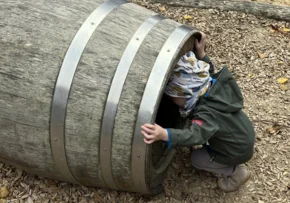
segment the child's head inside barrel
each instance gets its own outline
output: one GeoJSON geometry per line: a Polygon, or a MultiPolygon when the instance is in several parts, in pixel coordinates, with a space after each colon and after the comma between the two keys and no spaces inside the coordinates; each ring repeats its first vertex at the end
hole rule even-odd
{"type": "Polygon", "coordinates": [[[173,101],[176,104],[180,107],[180,114],[184,117],[188,115],[198,101],[198,99],[206,93],[210,85],[212,79],[209,72],[210,66],[209,64],[203,61],[197,59],[196,55],[191,51],[180,58],[170,78],[165,90],[165,94],[169,96],[173,101]]]}

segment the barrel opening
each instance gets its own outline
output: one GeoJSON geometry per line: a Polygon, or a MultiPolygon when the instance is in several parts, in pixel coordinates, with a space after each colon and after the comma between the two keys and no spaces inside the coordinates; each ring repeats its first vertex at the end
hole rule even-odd
{"type": "MultiPolygon", "coordinates": [[[[168,73],[164,79],[164,84],[160,92],[159,98],[160,98],[156,111],[155,123],[165,128],[183,128],[187,122],[181,118],[179,111],[179,107],[164,93],[166,85],[170,76],[180,57],[189,51],[193,50],[193,47],[195,39],[199,39],[201,36],[199,31],[195,30],[188,36],[184,40],[177,51],[175,56],[172,60],[171,67],[169,67],[168,73]]],[[[151,178],[150,191],[154,194],[158,194],[162,188],[161,184],[165,176],[165,172],[172,161],[176,153],[176,149],[168,149],[167,142],[159,141],[152,144],[151,152],[152,156],[151,159],[153,166],[154,171],[151,171],[151,178]]]]}

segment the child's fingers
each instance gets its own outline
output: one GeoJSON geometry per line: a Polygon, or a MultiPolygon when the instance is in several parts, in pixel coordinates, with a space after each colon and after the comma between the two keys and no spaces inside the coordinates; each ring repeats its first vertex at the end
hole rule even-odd
{"type": "Polygon", "coordinates": [[[146,139],[153,139],[155,137],[151,135],[150,135],[143,131],[141,131],[141,132],[146,139]]]}
{"type": "Polygon", "coordinates": [[[201,41],[197,41],[199,40],[197,38],[195,41],[195,47],[196,49],[200,49],[201,45],[201,41]]]}
{"type": "Polygon", "coordinates": [[[153,140],[148,140],[145,138],[143,139],[146,144],[151,144],[155,141],[153,140]]]}
{"type": "Polygon", "coordinates": [[[144,131],[149,134],[153,134],[155,132],[149,128],[148,128],[145,126],[141,126],[141,129],[144,131]]]}
{"type": "Polygon", "coordinates": [[[201,39],[205,40],[206,38],[206,34],[202,32],[200,32],[201,34],[201,39]]]}
{"type": "Polygon", "coordinates": [[[142,125],[152,130],[155,130],[155,125],[149,124],[146,124],[142,125]]]}

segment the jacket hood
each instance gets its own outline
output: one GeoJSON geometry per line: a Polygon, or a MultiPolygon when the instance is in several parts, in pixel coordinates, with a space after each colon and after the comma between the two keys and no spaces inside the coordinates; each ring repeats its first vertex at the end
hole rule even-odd
{"type": "Polygon", "coordinates": [[[240,111],[243,107],[243,97],[240,89],[238,85],[230,72],[226,66],[222,70],[212,76],[212,77],[216,79],[216,81],[212,86],[210,89],[208,94],[201,99],[201,103],[206,103],[206,105],[212,108],[222,112],[232,113],[240,111]]]}

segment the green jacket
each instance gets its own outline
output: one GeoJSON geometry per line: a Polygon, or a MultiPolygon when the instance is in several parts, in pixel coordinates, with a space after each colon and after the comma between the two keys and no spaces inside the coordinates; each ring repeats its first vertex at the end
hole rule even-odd
{"type": "Polygon", "coordinates": [[[255,134],[252,124],[246,115],[242,110],[243,106],[243,98],[239,87],[229,70],[225,67],[219,72],[211,77],[216,78],[216,81],[211,88],[208,94],[200,99],[189,118],[192,122],[192,125],[187,129],[169,129],[171,143],[171,147],[180,146],[207,145],[205,144],[208,143],[208,152],[212,159],[222,164],[231,165],[237,165],[246,162],[252,158],[253,154],[255,134]]]}

